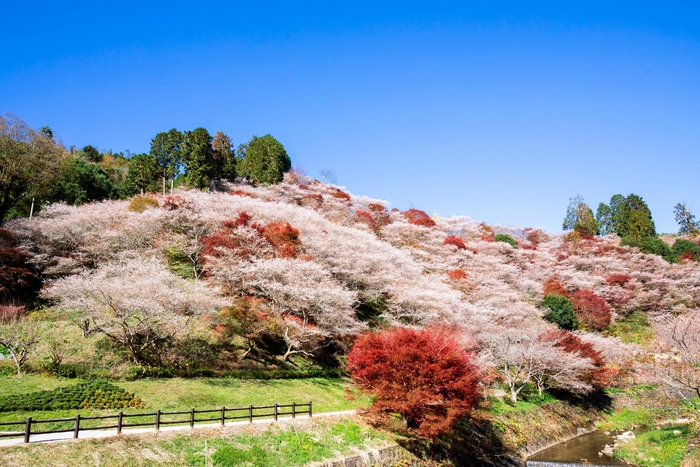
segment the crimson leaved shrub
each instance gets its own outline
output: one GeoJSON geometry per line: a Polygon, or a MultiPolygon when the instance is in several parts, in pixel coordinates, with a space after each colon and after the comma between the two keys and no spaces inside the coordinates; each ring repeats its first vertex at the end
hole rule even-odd
{"type": "Polygon", "coordinates": [[[394,413],[400,414],[406,422],[409,430],[419,436],[432,438],[451,430],[453,426],[471,410],[477,399],[477,384],[479,373],[473,354],[464,350],[460,344],[455,333],[443,330],[395,328],[391,330],[385,330],[377,334],[369,332],[359,336],[348,356],[348,367],[352,377],[360,391],[374,395],[373,405],[367,411],[383,420],[394,413]]]}
{"type": "Polygon", "coordinates": [[[611,318],[611,311],[609,306],[605,300],[594,292],[590,290],[580,290],[572,294],[571,299],[576,314],[580,322],[584,323],[590,330],[600,331],[604,329],[610,324],[611,318]]]}
{"type": "Polygon", "coordinates": [[[433,227],[436,223],[423,211],[411,208],[403,213],[403,214],[410,224],[418,225],[425,227],[433,227]]]}
{"type": "Polygon", "coordinates": [[[467,248],[464,242],[461,238],[454,236],[449,236],[444,239],[443,244],[444,245],[451,245],[455,246],[459,249],[461,249],[466,250],[467,248]]]}

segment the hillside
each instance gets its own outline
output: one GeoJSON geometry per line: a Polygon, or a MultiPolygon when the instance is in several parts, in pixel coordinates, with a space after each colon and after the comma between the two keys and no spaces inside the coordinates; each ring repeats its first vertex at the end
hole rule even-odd
{"type": "MultiPolygon", "coordinates": [[[[694,312],[700,301],[700,269],[697,262],[683,260],[676,264],[622,245],[616,236],[594,237],[574,232],[567,235],[550,235],[538,230],[485,225],[466,217],[432,218],[415,209],[404,212],[389,209],[388,204],[290,173],[282,183],[265,187],[230,185],[216,193],[177,189],[172,196],[148,195],[125,201],[108,201],[77,206],[53,204],[33,218],[8,221],[6,226],[43,282],[41,298],[54,308],[42,308],[31,322],[57,322],[44,336],[66,339],[78,348],[81,332],[87,346],[99,346],[101,359],[87,359],[79,349],[57,363],[73,362],[118,377],[134,365],[156,374],[222,374],[238,368],[336,367],[356,333],[393,324],[414,326],[445,325],[465,330],[464,344],[479,351],[481,365],[498,371],[505,343],[531,344],[557,328],[542,317],[551,310],[542,305],[545,290],[569,297],[579,305],[578,336],[605,356],[607,376],[630,382],[648,382],[652,375],[631,363],[651,343],[651,324],[668,316],[694,312]],[[585,290],[600,307],[587,310],[575,296],[585,290]]],[[[565,389],[586,389],[561,380],[565,389]]]]}

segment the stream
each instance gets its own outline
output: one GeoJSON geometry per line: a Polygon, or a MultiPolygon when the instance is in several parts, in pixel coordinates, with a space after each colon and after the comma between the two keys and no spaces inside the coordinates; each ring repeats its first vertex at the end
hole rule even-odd
{"type": "Polygon", "coordinates": [[[629,466],[629,464],[624,464],[607,455],[599,455],[599,452],[603,449],[606,444],[612,445],[615,441],[615,436],[620,433],[612,432],[608,435],[601,431],[596,431],[553,446],[534,455],[526,460],[527,467],[574,467],[595,465],[612,466],[629,466]]]}

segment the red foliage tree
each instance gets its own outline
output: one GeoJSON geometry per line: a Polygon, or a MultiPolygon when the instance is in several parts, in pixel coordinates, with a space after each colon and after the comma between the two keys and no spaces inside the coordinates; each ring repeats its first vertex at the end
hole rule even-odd
{"type": "Polygon", "coordinates": [[[355,215],[358,221],[362,222],[368,225],[373,231],[377,231],[379,227],[372,214],[366,211],[358,210],[355,215]]]}
{"type": "Polygon", "coordinates": [[[560,295],[569,298],[569,294],[566,289],[557,278],[550,278],[545,281],[543,288],[543,295],[549,295],[551,294],[556,295],[560,295]]]}
{"type": "Polygon", "coordinates": [[[250,193],[243,190],[237,189],[230,191],[231,196],[232,195],[242,196],[246,197],[253,198],[255,197],[250,193]]]}
{"type": "Polygon", "coordinates": [[[461,238],[454,236],[449,236],[444,239],[443,244],[446,245],[453,245],[457,247],[458,249],[462,249],[466,250],[467,248],[464,242],[461,238]]]}
{"type": "Polygon", "coordinates": [[[436,223],[423,211],[415,209],[409,209],[403,213],[404,216],[408,221],[411,224],[417,225],[425,227],[433,227],[436,223]]]}
{"type": "Polygon", "coordinates": [[[302,243],[299,238],[299,231],[286,222],[278,221],[274,221],[267,224],[263,231],[263,235],[273,247],[277,256],[283,258],[296,258],[302,243]]]}
{"type": "Polygon", "coordinates": [[[337,190],[333,192],[330,194],[335,198],[347,201],[348,201],[352,200],[349,194],[340,190],[337,190]]]}
{"type": "Polygon", "coordinates": [[[631,275],[625,274],[612,274],[605,279],[606,285],[613,285],[623,287],[627,285],[632,279],[631,275]]]}
{"type": "Polygon", "coordinates": [[[445,330],[429,329],[420,330],[398,328],[377,333],[365,333],[358,338],[348,356],[348,367],[354,380],[361,391],[376,396],[369,412],[385,418],[393,413],[401,414],[405,420],[409,429],[419,436],[434,437],[448,431],[471,410],[477,399],[477,382],[479,371],[472,354],[463,350],[454,333],[445,330]]]}
{"type": "Polygon", "coordinates": [[[490,242],[494,242],[495,240],[495,233],[493,229],[485,223],[481,223],[479,227],[481,233],[480,238],[483,241],[490,242]]]}
{"type": "Polygon", "coordinates": [[[584,379],[595,388],[599,389],[607,386],[609,382],[609,373],[605,363],[607,363],[599,351],[595,350],[593,344],[582,341],[577,335],[565,330],[559,330],[552,333],[550,337],[558,341],[556,345],[562,348],[567,352],[575,354],[582,358],[589,358],[595,367],[585,375],[584,379]]]}
{"type": "Polygon", "coordinates": [[[605,300],[594,292],[590,290],[580,290],[572,294],[571,299],[575,311],[580,321],[584,323],[590,330],[600,331],[604,329],[610,324],[611,318],[611,311],[609,306],[605,300]]]}

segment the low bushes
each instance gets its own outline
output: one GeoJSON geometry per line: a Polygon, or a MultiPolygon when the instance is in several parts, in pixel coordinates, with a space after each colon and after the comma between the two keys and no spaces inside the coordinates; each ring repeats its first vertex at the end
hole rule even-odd
{"type": "Polygon", "coordinates": [[[147,196],[137,195],[130,202],[128,206],[128,210],[134,212],[140,213],[144,212],[147,208],[154,208],[158,207],[158,201],[155,199],[147,196]]]}
{"type": "Polygon", "coordinates": [[[509,244],[514,248],[518,249],[518,246],[516,242],[513,238],[513,237],[507,234],[496,234],[494,238],[495,242],[501,242],[509,244]]]}
{"type": "Polygon", "coordinates": [[[228,373],[226,377],[237,379],[259,379],[263,380],[282,379],[326,378],[340,378],[345,376],[341,370],[337,369],[309,369],[289,370],[275,369],[271,370],[263,369],[242,369],[238,370],[234,370],[228,373]]]}
{"type": "Polygon", "coordinates": [[[56,389],[25,394],[4,396],[0,398],[0,412],[25,411],[77,410],[90,408],[99,409],[138,408],[146,407],[141,399],[123,389],[105,381],[96,380],[56,389]]]}

